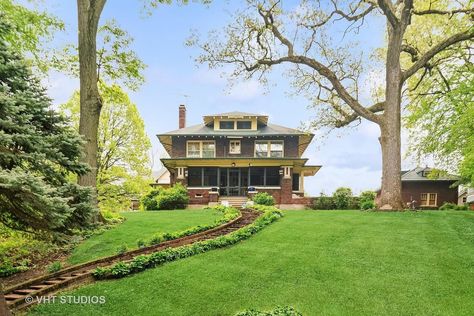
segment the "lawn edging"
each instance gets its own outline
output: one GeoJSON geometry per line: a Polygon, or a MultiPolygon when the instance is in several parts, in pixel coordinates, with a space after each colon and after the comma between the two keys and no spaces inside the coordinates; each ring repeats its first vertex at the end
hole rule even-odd
{"type": "Polygon", "coordinates": [[[96,268],[92,273],[95,279],[117,279],[169,262],[188,257],[215,249],[222,248],[232,245],[242,240],[247,239],[265,227],[283,216],[283,213],[275,207],[271,206],[256,206],[251,207],[252,210],[262,213],[254,222],[230,234],[203,241],[199,241],[189,245],[182,246],[175,248],[168,248],[164,250],[147,255],[140,255],[127,262],[119,262],[111,266],[103,268],[101,267],[96,268]]]}

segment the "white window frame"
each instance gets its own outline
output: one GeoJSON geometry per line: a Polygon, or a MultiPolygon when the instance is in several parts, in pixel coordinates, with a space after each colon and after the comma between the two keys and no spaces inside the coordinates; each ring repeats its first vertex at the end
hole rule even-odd
{"type": "Polygon", "coordinates": [[[286,156],[284,154],[285,150],[284,141],[282,140],[256,140],[254,144],[254,157],[260,158],[264,158],[266,157],[258,157],[256,153],[257,153],[257,143],[263,144],[266,143],[267,145],[267,153],[266,158],[283,158],[286,156]],[[274,143],[281,143],[282,147],[282,156],[280,157],[271,157],[271,144],[274,143]]]}
{"type": "Polygon", "coordinates": [[[420,196],[420,206],[427,207],[436,207],[437,205],[437,193],[421,193],[420,196]],[[422,199],[421,197],[424,195],[426,195],[426,203],[423,204],[422,199]],[[433,194],[434,196],[434,204],[430,204],[430,201],[433,194]]]}
{"type": "Polygon", "coordinates": [[[241,154],[241,141],[239,140],[230,140],[229,143],[229,154],[241,154]],[[236,145],[235,147],[237,148],[237,143],[238,145],[238,150],[232,151],[232,143],[235,143],[236,145]]]}
{"type": "Polygon", "coordinates": [[[189,158],[203,158],[203,143],[213,143],[214,145],[214,156],[209,158],[215,158],[216,156],[216,145],[214,140],[188,140],[186,143],[186,157],[189,158]],[[189,156],[189,144],[192,143],[199,143],[199,156],[189,156]]]}

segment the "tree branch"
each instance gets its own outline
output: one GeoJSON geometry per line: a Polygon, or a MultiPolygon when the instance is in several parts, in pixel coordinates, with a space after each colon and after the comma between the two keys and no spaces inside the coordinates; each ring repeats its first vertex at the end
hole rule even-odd
{"type": "Polygon", "coordinates": [[[440,15],[450,15],[452,16],[456,14],[469,14],[474,13],[474,8],[469,8],[467,9],[463,9],[447,10],[449,11],[443,10],[434,9],[420,10],[413,10],[412,13],[416,15],[433,15],[431,14],[440,15]]]}
{"type": "MultiPolygon", "coordinates": [[[[340,120],[335,122],[335,126],[336,128],[340,128],[348,125],[357,119],[360,116],[356,113],[352,113],[351,115],[347,116],[344,120],[340,120]]],[[[375,114],[384,111],[385,106],[385,102],[379,102],[367,108],[366,109],[375,114]]]]}
{"type": "Polygon", "coordinates": [[[389,22],[392,26],[394,28],[398,27],[399,23],[399,21],[395,14],[393,10],[393,7],[390,1],[391,0],[377,0],[377,2],[380,8],[383,12],[389,22]]]}
{"type": "Polygon", "coordinates": [[[417,62],[412,65],[409,69],[405,70],[402,74],[401,82],[403,83],[420,69],[426,66],[429,61],[436,55],[450,46],[456,44],[460,42],[474,38],[474,28],[453,35],[452,36],[439,43],[426,52],[424,55],[419,58],[417,62]]]}

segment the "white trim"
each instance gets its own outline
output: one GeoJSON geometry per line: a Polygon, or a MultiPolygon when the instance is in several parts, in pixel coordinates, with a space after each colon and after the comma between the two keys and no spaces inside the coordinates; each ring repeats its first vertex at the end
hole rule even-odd
{"type": "Polygon", "coordinates": [[[229,154],[241,154],[241,141],[239,140],[229,140],[229,154]],[[231,143],[238,143],[238,151],[231,151],[232,146],[231,143]]]}

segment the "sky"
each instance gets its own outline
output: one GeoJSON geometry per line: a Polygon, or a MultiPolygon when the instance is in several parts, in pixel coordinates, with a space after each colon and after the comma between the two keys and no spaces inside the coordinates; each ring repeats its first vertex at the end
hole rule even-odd
{"type": "MultiPolygon", "coordinates": [[[[147,66],[145,73],[146,82],[137,92],[130,92],[130,97],[137,107],[145,123],[146,131],[152,142],[154,162],[153,170],[161,169],[159,159],[165,152],[155,135],[178,128],[178,105],[185,104],[187,108],[187,125],[201,124],[203,115],[231,111],[242,111],[269,115],[269,122],[289,127],[296,128],[316,114],[308,107],[309,101],[302,96],[290,95],[291,89],[288,79],[278,69],[271,77],[271,84],[266,90],[255,80],[241,81],[229,89],[226,77],[218,70],[209,70],[206,65],[199,65],[194,61],[200,52],[198,48],[185,46],[185,42],[194,29],[204,35],[213,30],[220,30],[232,20],[231,13],[241,8],[243,1],[215,1],[209,6],[192,2],[187,5],[159,6],[150,17],[143,12],[143,1],[130,1],[108,0],[101,18],[101,24],[108,20],[113,19],[134,38],[132,48],[147,66]]],[[[305,189],[309,195],[330,194],[337,188],[342,186],[351,187],[356,194],[362,191],[379,188],[381,173],[381,152],[378,140],[379,128],[374,123],[363,122],[359,127],[333,133],[324,138],[318,137],[322,134],[317,130],[315,139],[303,156],[309,158],[308,164],[323,166],[314,177],[305,177],[305,189]]],[[[77,10],[74,1],[44,0],[41,7],[62,19],[66,24],[66,32],[58,33],[53,44],[59,47],[65,43],[77,43],[77,10]]],[[[51,97],[56,105],[64,103],[79,86],[78,80],[53,71],[45,82],[51,97]]],[[[359,49],[370,51],[384,44],[384,24],[375,18],[359,35],[359,49]]],[[[383,80],[383,72],[376,71],[366,75],[376,81],[383,80]]],[[[297,1],[285,1],[285,6],[296,6],[297,1]]],[[[413,163],[404,159],[403,167],[412,167],[413,163]]],[[[333,36],[342,36],[336,30],[333,36]]],[[[369,87],[363,87],[367,92],[369,87]]]]}

